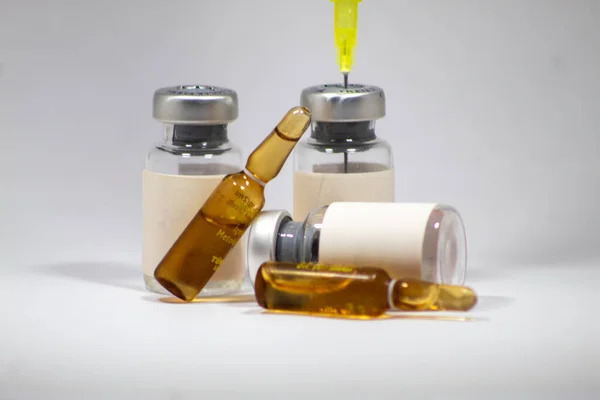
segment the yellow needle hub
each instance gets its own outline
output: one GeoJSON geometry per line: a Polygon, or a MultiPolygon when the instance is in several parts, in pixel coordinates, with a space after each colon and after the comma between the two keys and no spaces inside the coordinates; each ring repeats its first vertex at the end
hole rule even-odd
{"type": "Polygon", "coordinates": [[[334,31],[335,43],[337,50],[337,57],[340,70],[345,76],[351,71],[353,60],[353,51],[356,44],[357,32],[358,10],[358,3],[363,0],[331,0],[334,4],[334,31]]]}

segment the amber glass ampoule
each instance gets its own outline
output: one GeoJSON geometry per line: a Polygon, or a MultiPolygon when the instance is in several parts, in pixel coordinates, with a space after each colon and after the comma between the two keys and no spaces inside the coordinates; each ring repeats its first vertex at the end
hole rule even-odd
{"type": "Polygon", "coordinates": [[[278,262],[266,262],[259,268],[255,282],[255,293],[258,304],[265,309],[323,315],[338,315],[360,317],[377,317],[392,309],[408,311],[445,310],[465,311],[471,309],[476,303],[477,297],[472,289],[461,286],[441,285],[415,279],[394,280],[382,269],[370,267],[358,267],[342,265],[326,265],[303,263],[299,264],[278,262]]]}
{"type": "Polygon", "coordinates": [[[204,287],[221,264],[231,248],[235,245],[264,205],[264,185],[277,175],[297,142],[310,124],[310,112],[304,107],[295,107],[290,110],[272,132],[251,154],[243,171],[226,176],[209,197],[166,254],[154,271],[155,278],[164,288],[182,300],[192,301],[204,287]]]}

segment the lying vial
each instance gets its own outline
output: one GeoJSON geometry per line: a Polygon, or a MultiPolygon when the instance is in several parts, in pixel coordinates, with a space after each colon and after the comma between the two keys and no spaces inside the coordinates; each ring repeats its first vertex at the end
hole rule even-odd
{"type": "Polygon", "coordinates": [[[310,137],[300,142],[294,154],[293,211],[293,220],[303,220],[315,208],[338,201],[371,202],[394,202],[394,175],[392,150],[388,143],[377,137],[375,130],[375,122],[385,116],[385,94],[381,88],[369,85],[353,84],[344,87],[341,83],[308,87],[301,92],[301,104],[311,110],[312,120],[310,137]]]}
{"type": "Polygon", "coordinates": [[[361,267],[342,265],[328,265],[305,263],[266,262],[259,267],[254,284],[256,300],[261,307],[270,310],[324,315],[349,316],[369,318],[379,316],[391,309],[406,311],[468,311],[477,303],[477,295],[468,287],[436,284],[416,279],[392,279],[383,269],[370,267],[361,267]]]}
{"type": "Polygon", "coordinates": [[[446,205],[423,203],[379,203],[335,202],[329,205],[312,210],[304,221],[294,221],[288,212],[273,210],[262,212],[253,223],[248,233],[248,268],[250,279],[254,279],[260,265],[267,261],[375,266],[383,268],[393,279],[414,278],[437,283],[460,285],[464,283],[466,271],[466,239],[464,226],[458,211],[446,205]]]}
{"type": "Polygon", "coordinates": [[[297,142],[310,124],[310,113],[306,108],[294,107],[288,111],[280,122],[249,156],[244,169],[228,175],[223,178],[196,211],[194,215],[154,270],[154,276],[159,283],[172,294],[185,301],[191,301],[204,289],[214,274],[218,272],[232,250],[240,240],[265,204],[264,189],[265,185],[277,176],[297,142]]]}
{"type": "MultiPolygon", "coordinates": [[[[211,86],[190,85],[162,88],[154,92],[153,117],[164,124],[164,138],[153,147],[147,156],[145,169],[143,173],[143,243],[142,264],[146,288],[157,293],[169,294],[155,279],[153,274],[156,267],[208,197],[226,175],[241,170],[243,161],[241,152],[228,140],[228,125],[238,117],[238,96],[233,90],[211,86]]],[[[200,295],[216,295],[234,292],[240,288],[245,278],[245,240],[234,248],[202,291],[200,295]]]]}

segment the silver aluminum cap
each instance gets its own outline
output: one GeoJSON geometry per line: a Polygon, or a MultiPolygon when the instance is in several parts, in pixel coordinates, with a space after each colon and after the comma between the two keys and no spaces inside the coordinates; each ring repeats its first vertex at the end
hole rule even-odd
{"type": "Polygon", "coordinates": [[[323,84],[325,85],[312,86],[304,89],[301,94],[301,105],[310,110],[313,121],[326,122],[345,122],[366,121],[379,119],[385,116],[385,95],[384,90],[374,85],[350,84],[346,88],[341,84],[323,84]]]}
{"type": "Polygon", "coordinates": [[[269,261],[274,261],[279,228],[283,221],[288,218],[292,219],[291,215],[286,211],[280,210],[268,210],[260,213],[252,223],[248,231],[247,259],[248,273],[253,287],[258,270],[263,263],[269,261]]]}
{"type": "Polygon", "coordinates": [[[238,116],[238,100],[237,93],[230,89],[212,86],[196,85],[184,85],[161,88],[155,91],[153,101],[153,117],[157,120],[165,123],[178,124],[213,125],[226,124],[235,120],[238,116]]]}

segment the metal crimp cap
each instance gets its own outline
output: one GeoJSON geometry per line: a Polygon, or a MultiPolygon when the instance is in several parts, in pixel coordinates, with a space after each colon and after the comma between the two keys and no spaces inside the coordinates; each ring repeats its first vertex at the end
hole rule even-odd
{"type": "Polygon", "coordinates": [[[156,120],[167,123],[176,124],[213,125],[225,124],[234,121],[238,116],[238,100],[237,93],[230,89],[212,86],[198,85],[184,85],[161,88],[155,91],[153,99],[153,116],[156,120]]]}
{"type": "Polygon", "coordinates": [[[313,121],[326,122],[347,122],[366,121],[379,119],[385,116],[385,95],[384,90],[374,85],[351,84],[346,88],[341,84],[323,84],[325,85],[312,86],[304,89],[301,94],[301,105],[309,109],[311,113],[313,121]]]}
{"type": "Polygon", "coordinates": [[[248,232],[246,256],[247,256],[247,271],[252,285],[254,286],[256,275],[262,263],[276,260],[275,254],[279,229],[282,223],[287,219],[292,220],[291,216],[287,211],[281,210],[267,210],[260,213],[251,224],[248,232]]]}

